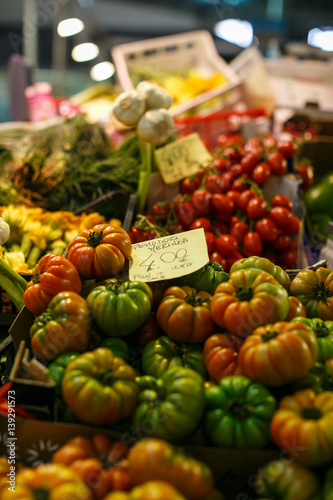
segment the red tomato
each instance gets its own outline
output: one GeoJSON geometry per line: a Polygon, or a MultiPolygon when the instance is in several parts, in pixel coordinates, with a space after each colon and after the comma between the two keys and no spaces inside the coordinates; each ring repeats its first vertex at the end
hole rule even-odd
{"type": "Polygon", "coordinates": [[[192,196],[192,204],[194,208],[196,213],[201,216],[205,216],[205,215],[209,214],[211,207],[211,202],[212,194],[205,190],[201,189],[195,191],[192,196]]]}
{"type": "Polygon", "coordinates": [[[216,193],[223,193],[226,185],[221,175],[213,174],[209,175],[206,179],[205,186],[206,190],[213,194],[216,193]]]}
{"type": "Polygon", "coordinates": [[[158,202],[152,206],[152,214],[156,220],[156,221],[161,222],[165,222],[167,219],[168,215],[170,211],[170,203],[166,202],[158,202]]]}
{"type": "Polygon", "coordinates": [[[231,227],[230,231],[230,235],[234,237],[237,241],[240,245],[241,244],[243,240],[249,229],[248,225],[245,223],[241,222],[237,222],[231,227]]]}
{"type": "Polygon", "coordinates": [[[253,190],[247,189],[241,193],[241,195],[238,201],[238,208],[244,212],[246,212],[246,209],[248,204],[250,200],[256,196],[255,192],[253,190]]]}
{"type": "Polygon", "coordinates": [[[226,269],[227,263],[227,261],[225,257],[219,252],[215,250],[215,251],[210,254],[209,253],[209,258],[212,262],[216,262],[220,264],[223,268],[224,269],[226,269]]]}
{"type": "Polygon", "coordinates": [[[251,174],[256,166],[260,163],[260,158],[256,153],[250,152],[245,155],[241,160],[240,164],[242,169],[242,172],[246,173],[251,174]]]}
{"type": "Polygon", "coordinates": [[[197,180],[193,178],[189,177],[190,178],[185,178],[182,182],[182,193],[187,194],[191,194],[198,188],[199,184],[197,180]]]}
{"type": "Polygon", "coordinates": [[[299,317],[307,317],[307,314],[305,306],[302,303],[298,298],[293,296],[289,296],[289,308],[288,313],[284,321],[290,321],[294,318],[299,317]]]}
{"type": "Polygon", "coordinates": [[[243,249],[245,256],[260,256],[263,250],[263,245],[262,240],[260,236],[257,232],[250,232],[245,235],[245,236],[243,240],[243,249]]]}
{"type": "Polygon", "coordinates": [[[229,172],[233,180],[241,176],[242,174],[242,168],[240,164],[238,163],[230,167],[229,172]]]}
{"type": "Polygon", "coordinates": [[[244,258],[244,255],[240,252],[236,251],[235,253],[228,257],[227,258],[227,269],[229,273],[231,267],[236,261],[244,258]]]}
{"type": "Polygon", "coordinates": [[[249,187],[249,185],[244,182],[243,181],[243,180],[247,174],[243,174],[243,175],[241,179],[236,179],[232,184],[232,189],[241,193],[248,189],[249,187]]]}
{"type": "Polygon", "coordinates": [[[255,225],[255,230],[260,236],[263,240],[272,242],[273,241],[277,238],[279,233],[276,225],[271,219],[265,218],[261,218],[255,225]]]}
{"type": "Polygon", "coordinates": [[[263,138],[263,145],[267,148],[273,147],[276,146],[277,142],[277,141],[270,133],[263,138]]]}
{"type": "Polygon", "coordinates": [[[301,186],[304,191],[308,190],[309,189],[313,186],[314,170],[313,166],[309,165],[302,165],[304,166],[300,166],[296,167],[296,171],[300,176],[302,181],[301,186]]]}
{"type": "Polygon", "coordinates": [[[213,195],[211,202],[212,208],[216,211],[220,212],[228,218],[230,218],[230,217],[233,212],[235,207],[233,201],[226,195],[218,193],[217,193],[213,195]]]}
{"type": "Polygon", "coordinates": [[[279,206],[272,208],[269,215],[272,220],[278,227],[284,229],[288,224],[292,216],[292,213],[287,208],[279,206]]]}
{"type": "Polygon", "coordinates": [[[291,269],[296,268],[297,264],[297,258],[298,254],[297,249],[289,249],[282,252],[282,260],[285,266],[287,266],[288,269],[291,269]]]}
{"type": "Polygon", "coordinates": [[[175,213],[179,222],[184,228],[188,228],[192,223],[195,219],[195,213],[194,208],[192,203],[188,202],[183,202],[181,203],[177,203],[175,206],[175,213]]]}
{"type": "Polygon", "coordinates": [[[296,216],[292,216],[288,221],[286,227],[284,228],[286,233],[289,235],[297,235],[299,232],[301,225],[301,221],[296,216]]]}
{"type": "Polygon", "coordinates": [[[274,248],[277,250],[282,251],[287,249],[291,247],[292,243],[292,241],[290,237],[284,233],[280,233],[277,238],[273,243],[274,248]]]}
{"type": "Polygon", "coordinates": [[[240,197],[240,192],[235,190],[230,190],[226,192],[226,196],[231,199],[235,206],[237,206],[237,203],[240,197]]]}
{"type": "Polygon", "coordinates": [[[205,232],[205,236],[208,250],[208,253],[212,253],[215,249],[215,235],[211,232],[205,232]]]}
{"type": "Polygon", "coordinates": [[[231,160],[224,157],[214,158],[213,163],[214,167],[216,168],[218,172],[224,172],[228,170],[231,164],[231,160]]]}
{"type": "Polygon", "coordinates": [[[283,175],[287,173],[287,163],[285,158],[282,154],[278,152],[273,152],[275,153],[270,153],[267,158],[267,161],[272,173],[276,175],[283,175]]]}
{"type": "Polygon", "coordinates": [[[293,209],[293,202],[286,196],[282,194],[278,194],[274,196],[271,202],[271,204],[273,207],[280,206],[284,207],[290,210],[291,212],[293,209]]]}
{"type": "Polygon", "coordinates": [[[63,256],[51,254],[46,254],[37,263],[32,272],[32,280],[28,282],[23,297],[25,305],[30,312],[37,316],[46,310],[53,297],[63,291],[72,291],[80,295],[82,285],[78,271],[73,263],[63,256]]]}
{"type": "Polygon", "coordinates": [[[271,170],[269,166],[267,164],[261,163],[260,164],[256,166],[251,175],[252,180],[258,184],[261,185],[265,184],[269,179],[271,174],[271,170]]]}
{"type": "Polygon", "coordinates": [[[297,146],[295,142],[291,140],[284,140],[278,142],[277,146],[279,153],[283,155],[286,158],[290,158],[294,156],[297,150],[297,146]]]}
{"type": "Polygon", "coordinates": [[[206,231],[210,232],[212,229],[212,225],[209,219],[205,218],[199,218],[192,222],[192,223],[189,227],[190,230],[198,229],[199,228],[203,228],[206,233],[206,231]]]}
{"type": "Polygon", "coordinates": [[[268,206],[266,201],[262,198],[258,196],[256,196],[251,199],[250,200],[247,205],[246,211],[249,217],[253,219],[259,219],[264,217],[268,215],[268,206]]]}
{"type": "Polygon", "coordinates": [[[242,153],[241,152],[237,147],[233,146],[229,146],[224,149],[223,154],[228,157],[229,157],[231,161],[235,163],[240,161],[242,157],[242,153]]]}
{"type": "Polygon", "coordinates": [[[206,170],[203,166],[196,171],[196,172],[194,176],[194,180],[200,185],[201,181],[206,172],[206,170]]]}
{"type": "Polygon", "coordinates": [[[230,256],[234,254],[237,250],[238,246],[238,242],[237,241],[233,236],[226,234],[222,234],[222,235],[217,238],[216,237],[215,244],[217,249],[222,255],[226,256],[230,256]]]}
{"type": "Polygon", "coordinates": [[[128,233],[121,228],[116,226],[110,226],[106,224],[98,224],[91,229],[87,229],[80,232],[70,243],[68,247],[68,259],[74,264],[78,271],[81,279],[94,279],[101,280],[113,277],[120,273],[123,269],[127,260],[131,257],[132,245],[128,233]]]}
{"type": "Polygon", "coordinates": [[[223,181],[225,186],[224,188],[224,192],[226,192],[231,189],[232,182],[233,180],[231,174],[228,172],[224,172],[226,173],[222,173],[221,176],[223,179],[223,181]]]}

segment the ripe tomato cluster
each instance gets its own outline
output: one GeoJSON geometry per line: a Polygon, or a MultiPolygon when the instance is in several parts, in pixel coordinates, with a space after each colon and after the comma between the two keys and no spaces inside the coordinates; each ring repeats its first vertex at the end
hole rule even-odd
{"type": "Polygon", "coordinates": [[[221,135],[213,152],[213,160],[198,170],[194,176],[183,179],[181,186],[181,193],[171,202],[159,202],[153,206],[151,215],[141,216],[129,231],[133,243],[183,231],[200,228],[204,229],[210,259],[221,264],[227,272],[236,260],[253,255],[264,256],[285,268],[296,268],[297,254],[297,236],[302,222],[292,213],[293,205],[290,199],[281,194],[277,194],[268,202],[264,197],[261,186],[267,182],[272,174],[280,176],[287,173],[287,159],[295,154],[296,144],[291,141],[279,143],[271,136],[251,139],[245,143],[229,144],[221,135]]]}

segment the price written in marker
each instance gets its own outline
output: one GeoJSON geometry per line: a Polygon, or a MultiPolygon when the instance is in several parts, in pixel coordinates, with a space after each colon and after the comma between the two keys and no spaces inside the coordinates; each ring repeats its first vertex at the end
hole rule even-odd
{"type": "Polygon", "coordinates": [[[170,184],[181,180],[196,173],[197,171],[203,163],[212,159],[212,157],[208,150],[205,146],[197,133],[193,133],[166,146],[155,151],[155,159],[164,182],[170,184]]]}
{"type": "Polygon", "coordinates": [[[174,278],[186,275],[196,271],[208,263],[209,259],[206,241],[203,228],[199,228],[194,230],[167,236],[134,244],[132,248],[132,254],[129,269],[129,279],[133,281],[138,281],[151,282],[174,278]]]}

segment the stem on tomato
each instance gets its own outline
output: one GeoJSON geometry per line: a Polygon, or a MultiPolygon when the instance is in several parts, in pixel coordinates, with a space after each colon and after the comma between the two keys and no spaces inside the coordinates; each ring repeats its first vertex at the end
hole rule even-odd
{"type": "Polygon", "coordinates": [[[244,420],[248,418],[250,414],[248,406],[243,399],[239,399],[235,400],[230,400],[228,404],[228,409],[233,415],[233,416],[239,420],[244,420]]]}
{"type": "Polygon", "coordinates": [[[49,490],[45,488],[38,488],[33,490],[33,496],[34,500],[49,500],[50,496],[50,490],[49,490]]]}
{"type": "Polygon", "coordinates": [[[262,335],[262,341],[264,342],[268,342],[273,339],[277,337],[278,335],[278,333],[272,330],[273,331],[268,331],[268,332],[262,335]]]}
{"type": "Polygon", "coordinates": [[[324,323],[323,324],[316,326],[314,330],[316,334],[317,338],[324,338],[329,336],[330,335],[330,331],[324,323]]]}
{"type": "Polygon", "coordinates": [[[185,302],[193,306],[199,306],[208,301],[208,299],[202,300],[200,297],[196,296],[196,292],[193,292],[191,293],[184,298],[185,302]]]}
{"type": "Polygon", "coordinates": [[[302,418],[312,420],[317,420],[321,418],[322,417],[322,413],[321,410],[315,407],[305,407],[301,412],[302,418]]]}
{"type": "Polygon", "coordinates": [[[87,241],[88,245],[94,248],[100,244],[102,240],[103,235],[103,231],[96,232],[94,231],[92,232],[91,232],[87,238],[87,241]]]}
{"type": "Polygon", "coordinates": [[[322,281],[321,283],[316,285],[314,288],[314,299],[318,301],[327,301],[327,299],[333,295],[333,290],[332,292],[329,288],[328,289],[322,281]]]}
{"type": "Polygon", "coordinates": [[[237,299],[240,301],[248,301],[252,299],[253,297],[253,289],[251,288],[239,287],[236,292],[237,299]]]}

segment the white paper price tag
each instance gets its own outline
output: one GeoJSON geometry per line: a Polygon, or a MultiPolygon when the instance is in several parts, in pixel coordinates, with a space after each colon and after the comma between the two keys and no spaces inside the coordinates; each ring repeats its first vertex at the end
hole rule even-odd
{"type": "Polygon", "coordinates": [[[173,183],[181,180],[196,173],[197,171],[203,163],[212,159],[211,154],[205,146],[200,137],[197,133],[193,133],[183,138],[175,141],[159,149],[155,150],[155,159],[164,182],[167,184],[173,183]]]}
{"type": "Polygon", "coordinates": [[[189,274],[198,270],[209,262],[208,251],[204,231],[202,228],[197,229],[163,237],[139,243],[133,244],[132,253],[129,268],[129,279],[132,281],[138,281],[151,282],[174,278],[189,274]]]}

